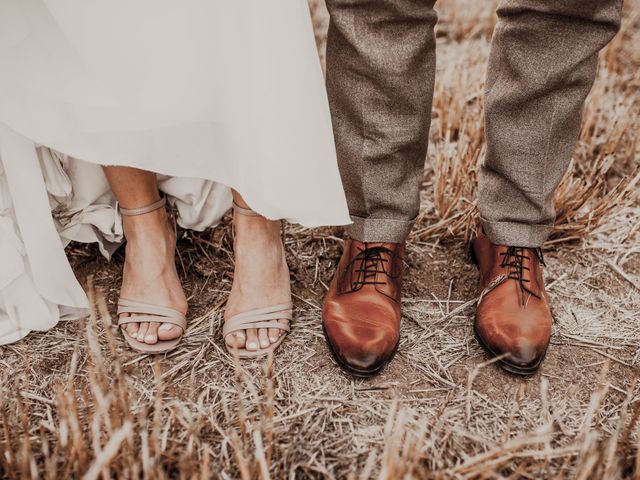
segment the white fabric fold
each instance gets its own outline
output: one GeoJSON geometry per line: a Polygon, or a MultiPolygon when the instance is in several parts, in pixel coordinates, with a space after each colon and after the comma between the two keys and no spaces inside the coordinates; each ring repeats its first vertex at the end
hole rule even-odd
{"type": "Polygon", "coordinates": [[[13,209],[23,243],[35,288],[46,300],[62,305],[88,307],[85,294],[77,281],[64,252],[51,215],[48,196],[34,143],[0,124],[0,152],[13,205],[13,209]],[[25,188],[25,179],[29,182],[30,188],[25,188]]]}
{"type": "Polygon", "coordinates": [[[129,166],[158,173],[159,185],[179,212],[180,226],[202,230],[216,224],[231,204],[230,188],[236,189],[253,209],[271,219],[284,219],[310,227],[349,224],[350,220],[338,168],[329,107],[306,0],[135,0],[88,1],[84,0],[0,0],[0,156],[2,163],[2,193],[0,241],[8,267],[1,270],[0,344],[17,339],[30,330],[46,330],[60,318],[81,314],[88,302],[65,257],[63,247],[71,241],[97,242],[103,255],[109,257],[121,242],[123,234],[117,207],[102,172],[101,165],[129,166]]]}
{"type": "Polygon", "coordinates": [[[48,196],[34,143],[0,124],[0,159],[2,163],[0,171],[0,255],[2,268],[0,272],[0,344],[11,343],[23,337],[32,330],[47,330],[56,324],[60,317],[59,306],[67,307],[67,316],[81,316],[87,312],[88,302],[85,294],[75,277],[67,259],[51,215],[48,196]]]}
{"type": "MultiPolygon", "coordinates": [[[[88,301],[72,271],[63,249],[72,241],[98,244],[102,254],[108,259],[124,240],[122,218],[117,209],[117,204],[100,166],[75,159],[34,143],[0,124],[0,266],[0,345],[15,342],[34,330],[47,331],[60,320],[78,319],[88,314],[88,301]]],[[[182,227],[201,231],[216,225],[231,206],[230,190],[223,185],[207,180],[158,176],[159,187],[178,211],[177,221],[182,227]]]]}

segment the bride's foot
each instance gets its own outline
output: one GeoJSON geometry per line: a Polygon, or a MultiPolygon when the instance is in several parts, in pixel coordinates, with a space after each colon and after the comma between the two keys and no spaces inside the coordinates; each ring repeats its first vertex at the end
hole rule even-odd
{"type": "MultiPolygon", "coordinates": [[[[137,216],[123,216],[124,229],[127,240],[126,253],[121,291],[121,297],[143,303],[171,308],[185,314],[188,308],[187,301],[179,280],[174,260],[176,239],[173,229],[169,225],[168,216],[164,207],[152,212],[137,216]]],[[[170,340],[180,337],[183,333],[181,328],[170,323],[151,322],[127,323],[122,327],[131,338],[147,344],[154,344],[159,341],[170,340]]],[[[130,315],[124,312],[121,317],[130,315]]]]}
{"type": "MultiPolygon", "coordinates": [[[[226,322],[235,315],[266,307],[285,304],[291,301],[290,278],[281,236],[281,225],[279,221],[269,221],[263,217],[240,214],[236,211],[233,216],[235,231],[234,249],[235,259],[234,279],[224,316],[226,322]]],[[[234,332],[226,337],[225,341],[230,348],[245,349],[251,352],[267,348],[278,341],[287,332],[278,328],[252,328],[234,332]]],[[[278,320],[279,324],[286,326],[289,320],[278,320]]]]}

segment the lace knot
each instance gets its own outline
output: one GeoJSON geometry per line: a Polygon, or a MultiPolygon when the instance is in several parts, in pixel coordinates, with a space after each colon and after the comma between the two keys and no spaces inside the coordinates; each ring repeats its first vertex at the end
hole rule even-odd
{"type": "MultiPolygon", "coordinates": [[[[525,278],[525,271],[530,271],[530,268],[524,264],[524,260],[528,260],[532,259],[526,253],[526,247],[507,247],[506,251],[499,253],[503,257],[500,267],[509,269],[507,278],[515,280],[519,283],[522,300],[522,306],[526,305],[525,296],[526,292],[537,298],[541,298],[540,294],[538,294],[531,290],[527,284],[531,283],[530,279],[525,278]]],[[[543,254],[540,248],[530,249],[535,254],[541,265],[545,266],[543,254]]]]}
{"type": "Polygon", "coordinates": [[[342,274],[345,275],[351,272],[350,285],[352,290],[356,290],[365,285],[382,285],[387,282],[376,280],[378,274],[385,274],[393,279],[393,275],[386,269],[394,252],[388,248],[380,245],[371,247],[366,243],[364,248],[358,247],[359,251],[350,261],[346,266],[342,274]]]}

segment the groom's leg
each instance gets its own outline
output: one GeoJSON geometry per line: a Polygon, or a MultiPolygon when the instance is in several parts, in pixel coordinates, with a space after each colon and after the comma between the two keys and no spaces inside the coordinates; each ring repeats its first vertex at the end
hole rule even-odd
{"type": "Polygon", "coordinates": [[[420,201],[419,194],[427,148],[435,68],[435,45],[434,26],[438,17],[432,7],[436,0],[326,0],[331,17],[327,47],[327,81],[340,169],[353,222],[349,232],[349,237],[364,242],[403,242],[411,228],[419,210],[420,201]]]}
{"type": "Polygon", "coordinates": [[[327,51],[327,81],[340,169],[353,221],[340,263],[324,303],[323,325],[330,348],[339,364],[354,375],[367,376],[378,373],[392,359],[399,341],[404,243],[418,213],[420,202],[419,194],[427,148],[435,67],[434,0],[326,0],[331,15],[327,51]]]}
{"type": "Polygon", "coordinates": [[[583,105],[595,79],[599,51],[609,42],[619,29],[622,0],[503,0],[497,11],[499,20],[493,37],[488,72],[485,102],[487,147],[486,160],[479,174],[479,207],[485,232],[494,243],[532,247],[542,246],[551,230],[555,215],[551,197],[568,167],[580,130],[583,105]]]}
{"type": "Polygon", "coordinates": [[[498,10],[498,22],[493,38],[489,64],[485,105],[486,117],[487,155],[479,176],[479,208],[483,226],[474,242],[474,250],[480,266],[482,298],[477,307],[475,329],[479,339],[493,355],[506,355],[501,364],[505,369],[518,373],[532,373],[541,364],[550,340],[552,317],[542,278],[540,247],[550,233],[555,215],[551,198],[567,168],[580,131],[583,104],[595,78],[598,53],[619,30],[622,0],[503,0],[498,10]]]}

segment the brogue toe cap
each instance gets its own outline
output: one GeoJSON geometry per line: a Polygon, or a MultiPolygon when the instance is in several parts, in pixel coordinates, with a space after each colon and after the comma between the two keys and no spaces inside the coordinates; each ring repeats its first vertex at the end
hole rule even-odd
{"type": "Polygon", "coordinates": [[[496,356],[505,355],[501,362],[519,369],[535,369],[541,362],[546,352],[550,339],[550,324],[545,317],[536,322],[528,322],[518,318],[503,317],[499,319],[493,318],[476,321],[475,327],[478,338],[491,353],[496,356]]]}
{"type": "Polygon", "coordinates": [[[329,345],[337,361],[347,368],[356,372],[369,373],[381,370],[392,358],[398,342],[397,334],[388,328],[380,327],[359,327],[342,322],[325,322],[325,331],[329,345]]]}

